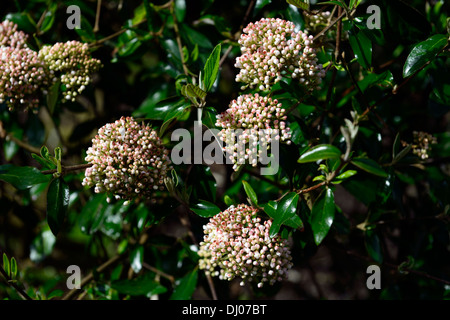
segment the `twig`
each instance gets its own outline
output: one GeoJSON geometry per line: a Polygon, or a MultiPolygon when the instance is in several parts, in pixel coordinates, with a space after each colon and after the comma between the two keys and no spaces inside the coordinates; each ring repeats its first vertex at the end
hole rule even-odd
{"type": "Polygon", "coordinates": [[[167,279],[171,282],[173,283],[175,282],[175,278],[173,276],[169,275],[162,271],[150,265],[145,262],[142,263],[142,264],[144,268],[145,268],[167,279]]]}
{"type": "Polygon", "coordinates": [[[0,267],[0,272],[3,276],[7,285],[12,287],[13,288],[26,300],[33,300],[25,291],[15,284],[2,267],[0,267]]]}
{"type": "Polygon", "coordinates": [[[178,48],[179,51],[182,64],[184,73],[187,76],[189,76],[189,72],[184,56],[183,52],[183,48],[180,35],[178,26],[178,22],[175,14],[174,9],[175,4],[173,2],[170,8],[170,10],[172,15],[174,26],[175,35],[178,48]]]}
{"type": "Polygon", "coordinates": [[[97,33],[99,30],[99,26],[100,14],[101,10],[102,0],[97,0],[97,9],[96,13],[95,24],[93,30],[94,33],[97,33]]]}
{"type": "MultiPolygon", "coordinates": [[[[93,165],[90,163],[86,163],[88,164],[83,164],[68,166],[62,166],[62,173],[64,174],[68,172],[79,170],[82,170],[90,167],[93,165]]],[[[52,170],[46,170],[40,172],[43,174],[52,174],[57,172],[57,169],[50,169],[52,170]]],[[[39,154],[39,151],[38,152],[39,154]]]]}
{"type": "Polygon", "coordinates": [[[318,38],[324,34],[330,29],[347,14],[346,13],[345,11],[340,15],[329,25],[317,34],[313,39],[313,41],[317,40],[318,38]]]}
{"type": "MultiPolygon", "coordinates": [[[[96,272],[100,273],[118,261],[119,261],[122,256],[120,255],[116,255],[100,266],[96,269],[96,272]]],[[[80,284],[80,288],[82,288],[86,285],[91,281],[93,280],[94,276],[93,277],[93,272],[91,272],[84,278],[82,280],[80,284]]],[[[61,299],[64,300],[70,300],[78,293],[80,289],[75,289],[75,288],[71,290],[61,299]]]]}
{"type": "Polygon", "coordinates": [[[32,153],[40,154],[40,150],[37,148],[28,144],[21,140],[13,136],[12,134],[8,133],[7,133],[5,137],[5,140],[10,140],[17,144],[20,147],[32,153]]]}

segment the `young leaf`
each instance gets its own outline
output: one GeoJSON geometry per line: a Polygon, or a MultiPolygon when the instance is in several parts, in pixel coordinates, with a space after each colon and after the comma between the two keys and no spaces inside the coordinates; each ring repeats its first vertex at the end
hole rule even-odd
{"type": "Polygon", "coordinates": [[[11,272],[10,276],[12,280],[15,280],[17,275],[17,263],[15,258],[13,257],[12,256],[10,263],[10,268],[11,272]]]}
{"type": "Polygon", "coordinates": [[[8,276],[9,278],[11,273],[10,270],[10,265],[9,260],[6,254],[7,253],[3,253],[3,268],[6,273],[8,276]]]}
{"type": "Polygon", "coordinates": [[[403,77],[405,78],[410,76],[416,72],[428,62],[432,60],[448,43],[447,36],[442,34],[437,34],[432,36],[426,40],[417,44],[412,50],[408,56],[404,65],[403,72],[403,77]]]}
{"type": "Polygon", "coordinates": [[[304,0],[306,1],[300,0],[286,0],[287,3],[301,9],[309,11],[309,0],[304,0]]]}
{"type": "Polygon", "coordinates": [[[244,187],[244,189],[248,197],[248,198],[253,206],[258,207],[258,201],[256,193],[247,181],[243,180],[242,183],[244,187]]]}
{"type": "Polygon", "coordinates": [[[190,272],[185,276],[179,280],[177,281],[176,286],[172,294],[169,299],[172,300],[185,300],[190,299],[197,285],[198,277],[198,269],[196,268],[191,272],[190,272]]]}
{"type": "Polygon", "coordinates": [[[313,234],[316,245],[319,245],[327,235],[330,229],[334,219],[335,214],[335,210],[334,195],[331,189],[327,188],[324,193],[314,204],[312,208],[311,217],[311,221],[310,221],[313,234]]]}
{"type": "Polygon", "coordinates": [[[206,92],[210,91],[217,77],[219,69],[220,58],[221,48],[221,44],[218,44],[213,50],[211,54],[208,58],[204,67],[203,77],[202,81],[206,92]]]}
{"type": "Polygon", "coordinates": [[[353,164],[357,167],[365,171],[378,176],[386,178],[388,177],[388,175],[382,168],[378,163],[371,159],[367,158],[353,158],[351,161],[352,165],[353,164]]]}
{"type": "Polygon", "coordinates": [[[221,209],[214,204],[210,202],[203,200],[199,200],[201,201],[194,206],[190,208],[193,212],[202,217],[207,218],[211,217],[221,212],[221,209]]]}
{"type": "Polygon", "coordinates": [[[313,162],[323,159],[338,158],[340,157],[342,153],[341,152],[338,148],[332,145],[325,144],[321,144],[313,147],[301,155],[299,159],[298,158],[298,163],[302,163],[313,162]]]}
{"type": "Polygon", "coordinates": [[[51,231],[56,237],[64,221],[67,212],[69,201],[69,188],[65,181],[61,177],[53,180],[50,184],[47,194],[47,221],[51,231]]]}

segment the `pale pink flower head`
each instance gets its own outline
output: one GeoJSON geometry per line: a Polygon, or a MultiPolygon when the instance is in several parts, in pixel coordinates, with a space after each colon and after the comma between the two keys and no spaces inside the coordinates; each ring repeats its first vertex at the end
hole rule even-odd
{"type": "Polygon", "coordinates": [[[242,89],[247,87],[256,88],[263,91],[268,90],[276,83],[280,81],[283,77],[295,79],[304,87],[307,93],[319,88],[325,73],[321,64],[318,64],[318,60],[316,54],[316,50],[313,46],[313,37],[302,31],[295,31],[295,26],[292,22],[276,18],[264,18],[254,23],[250,23],[244,29],[238,41],[241,46],[242,55],[236,58],[235,67],[239,68],[240,72],[236,77],[236,81],[245,83],[242,89]]]}
{"type": "Polygon", "coordinates": [[[157,190],[164,190],[164,179],[172,168],[168,154],[169,152],[164,146],[156,131],[147,125],[138,123],[131,117],[122,117],[113,123],[109,123],[99,129],[98,133],[92,141],[92,145],[87,151],[86,161],[93,165],[86,170],[83,185],[95,188],[96,193],[106,192],[110,198],[131,200],[138,198],[151,198],[157,190]]]}
{"type": "Polygon", "coordinates": [[[272,224],[271,220],[263,221],[257,215],[257,209],[244,204],[232,206],[211,218],[209,223],[204,226],[204,238],[200,245],[198,253],[200,257],[199,267],[212,276],[217,276],[223,280],[230,280],[240,277],[242,286],[247,282],[255,282],[259,288],[267,283],[271,285],[286,278],[288,271],[292,266],[292,259],[287,240],[282,238],[278,235],[270,238],[269,231],[272,224]]]}

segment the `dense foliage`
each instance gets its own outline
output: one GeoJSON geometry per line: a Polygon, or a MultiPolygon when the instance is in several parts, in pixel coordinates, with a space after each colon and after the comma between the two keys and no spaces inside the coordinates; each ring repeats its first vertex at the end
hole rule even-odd
{"type": "Polygon", "coordinates": [[[0,9],[0,255],[0,298],[5,299],[253,299],[444,299],[450,297],[450,152],[449,9],[444,0],[317,1],[287,0],[219,1],[215,0],[115,1],[7,0],[0,9]],[[381,267],[381,288],[369,286],[367,267],[373,265],[381,267]],[[214,142],[224,142],[225,157],[214,142]],[[236,140],[236,131],[243,132],[243,141],[236,140]],[[77,266],[81,272],[81,283],[77,283],[77,266]]]}

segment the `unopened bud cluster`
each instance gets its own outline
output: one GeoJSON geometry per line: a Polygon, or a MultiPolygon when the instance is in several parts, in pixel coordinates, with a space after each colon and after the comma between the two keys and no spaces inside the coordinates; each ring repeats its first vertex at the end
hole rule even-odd
{"type": "Polygon", "coordinates": [[[239,164],[249,163],[253,166],[257,165],[257,159],[266,154],[273,142],[278,143],[282,141],[290,144],[291,133],[289,128],[283,120],[286,120],[285,110],[277,100],[257,94],[245,94],[232,101],[226,111],[217,115],[216,126],[222,128],[219,137],[224,143],[223,150],[234,164],[233,169],[236,170],[239,164]]]}
{"type": "Polygon", "coordinates": [[[93,165],[85,171],[85,177],[82,183],[85,186],[95,187],[95,193],[106,192],[109,196],[113,196],[117,199],[124,199],[131,200],[137,198],[150,198],[156,190],[164,190],[164,179],[172,168],[167,149],[163,145],[155,130],[143,124],[139,124],[131,117],[122,117],[113,123],[107,124],[99,129],[98,133],[92,141],[92,145],[87,151],[86,161],[93,165]]]}
{"type": "Polygon", "coordinates": [[[17,30],[18,26],[10,20],[6,20],[0,23],[0,47],[10,47],[20,49],[26,47],[26,43],[28,36],[23,32],[17,30]]]}
{"type": "Polygon", "coordinates": [[[236,206],[231,206],[226,210],[216,215],[210,219],[209,223],[204,226],[204,239],[200,244],[200,248],[198,253],[201,258],[198,266],[212,276],[217,276],[222,280],[242,279],[241,286],[248,282],[255,282],[259,288],[266,283],[271,285],[286,278],[288,271],[292,266],[292,259],[287,241],[278,235],[271,239],[269,232],[271,225],[271,221],[262,221],[257,215],[257,210],[244,204],[236,206]]]}
{"type": "Polygon", "coordinates": [[[427,159],[429,156],[429,152],[431,149],[431,144],[436,144],[437,142],[437,138],[428,133],[421,131],[414,131],[413,133],[413,137],[414,141],[412,147],[412,153],[418,156],[422,159],[427,159]]]}
{"type": "Polygon", "coordinates": [[[57,43],[51,46],[48,45],[43,47],[39,52],[39,56],[46,64],[50,70],[55,76],[52,80],[56,82],[59,78],[62,86],[65,90],[63,94],[62,102],[69,101],[75,101],[75,97],[80,94],[91,81],[90,75],[94,72],[98,71],[101,66],[101,62],[98,60],[91,57],[88,46],[87,44],[76,41],[70,41],[63,43],[57,43]]]}
{"type": "Polygon", "coordinates": [[[6,20],[0,23],[0,103],[5,102],[10,110],[17,108],[25,110],[30,109],[37,113],[42,97],[48,93],[51,86],[60,81],[63,94],[62,103],[68,100],[74,101],[76,96],[81,93],[90,82],[90,75],[102,66],[99,60],[91,58],[87,44],[75,41],[71,41],[64,43],[58,43],[52,46],[46,45],[38,52],[31,50],[26,43],[28,35],[17,30],[18,26],[13,22],[6,20]]]}
{"type": "Polygon", "coordinates": [[[307,92],[311,92],[319,87],[325,74],[323,67],[319,64],[316,55],[316,50],[313,46],[313,37],[304,32],[294,30],[295,26],[292,22],[283,20],[278,18],[264,18],[255,23],[250,23],[247,27],[243,29],[243,33],[238,41],[241,46],[242,55],[236,58],[235,66],[241,70],[236,77],[236,81],[245,83],[251,88],[257,88],[260,90],[269,90],[273,84],[277,83],[284,77],[289,77],[298,80],[305,88],[307,92]]]}
{"type": "Polygon", "coordinates": [[[5,102],[9,109],[12,110],[17,107],[24,109],[32,109],[36,110],[39,105],[39,98],[48,86],[48,71],[45,66],[39,58],[37,52],[27,48],[0,47],[0,103],[5,102]]]}
{"type": "Polygon", "coordinates": [[[331,17],[331,13],[330,11],[326,11],[315,13],[309,13],[305,11],[303,12],[305,23],[305,29],[312,33],[312,34],[316,34],[323,30],[324,28],[328,26],[330,17],[331,17]]]}

